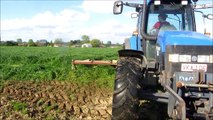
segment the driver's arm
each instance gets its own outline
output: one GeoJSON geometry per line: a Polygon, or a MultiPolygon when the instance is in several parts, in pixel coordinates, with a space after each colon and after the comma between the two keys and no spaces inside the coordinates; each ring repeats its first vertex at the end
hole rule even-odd
{"type": "Polygon", "coordinates": [[[156,30],[160,28],[160,22],[156,22],[152,28],[151,27],[150,32],[155,29],[156,29],[156,30]]]}

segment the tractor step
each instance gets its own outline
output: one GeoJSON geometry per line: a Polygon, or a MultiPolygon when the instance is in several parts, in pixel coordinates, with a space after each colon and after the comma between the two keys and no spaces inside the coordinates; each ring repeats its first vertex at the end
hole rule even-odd
{"type": "Polygon", "coordinates": [[[140,98],[138,99],[143,99],[152,100],[164,103],[168,103],[169,93],[168,92],[166,93],[162,93],[158,92],[154,93],[152,92],[144,91],[139,93],[140,98]]]}

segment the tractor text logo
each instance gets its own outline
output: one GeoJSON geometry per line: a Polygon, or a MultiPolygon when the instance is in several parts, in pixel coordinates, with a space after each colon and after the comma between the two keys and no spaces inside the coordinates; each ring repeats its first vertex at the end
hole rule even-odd
{"type": "Polygon", "coordinates": [[[192,76],[179,76],[179,81],[188,82],[193,81],[194,77],[192,76]]]}

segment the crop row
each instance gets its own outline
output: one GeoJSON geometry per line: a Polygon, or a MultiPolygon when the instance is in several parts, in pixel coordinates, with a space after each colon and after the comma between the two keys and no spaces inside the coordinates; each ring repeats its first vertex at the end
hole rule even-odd
{"type": "Polygon", "coordinates": [[[39,81],[46,80],[69,80],[78,82],[82,83],[95,82],[101,86],[112,86],[112,82],[114,78],[114,68],[107,66],[87,66],[79,65],[77,70],[72,70],[71,60],[78,59],[82,60],[86,59],[97,60],[109,60],[118,59],[117,54],[118,48],[75,48],[61,47],[57,48],[49,47],[0,47],[0,80],[35,80],[39,81]]]}

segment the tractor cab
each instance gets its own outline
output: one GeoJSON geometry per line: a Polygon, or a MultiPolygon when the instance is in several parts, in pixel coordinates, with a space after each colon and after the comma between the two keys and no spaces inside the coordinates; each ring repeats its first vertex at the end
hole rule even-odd
{"type": "Polygon", "coordinates": [[[138,22],[137,26],[138,36],[142,41],[142,45],[143,51],[149,62],[150,61],[155,61],[155,55],[156,51],[155,47],[159,32],[170,31],[196,31],[195,21],[193,8],[191,3],[190,0],[161,0],[144,0],[143,4],[124,3],[120,1],[115,2],[113,10],[114,14],[118,14],[122,13],[123,5],[125,5],[136,8],[136,12],[138,12],[138,22]],[[160,15],[164,15],[164,19],[167,24],[163,24],[163,22],[161,22],[159,20],[160,15]]]}
{"type": "Polygon", "coordinates": [[[146,23],[146,27],[144,32],[149,35],[157,35],[158,32],[163,31],[169,30],[188,31],[195,31],[194,17],[193,12],[191,5],[173,4],[163,4],[157,5],[153,3],[150,3],[150,5],[148,5],[148,10],[146,14],[148,14],[146,18],[144,20],[146,23]],[[156,22],[161,23],[163,24],[159,26],[154,26],[156,22]],[[155,27],[154,29],[152,28],[155,27]],[[165,20],[162,20],[163,19],[165,20]]]}
{"type": "Polygon", "coordinates": [[[169,2],[157,2],[153,0],[148,3],[144,3],[144,7],[143,12],[139,13],[142,17],[143,16],[141,21],[142,21],[139,27],[137,28],[143,28],[139,30],[143,40],[143,45],[145,56],[146,56],[148,60],[155,61],[155,57],[156,51],[155,46],[160,32],[169,31],[195,31],[196,26],[195,25],[194,14],[192,6],[190,2],[185,0],[185,4],[181,4],[180,1],[178,3],[177,0],[169,2]],[[165,19],[162,22],[161,19],[165,19]]]}

